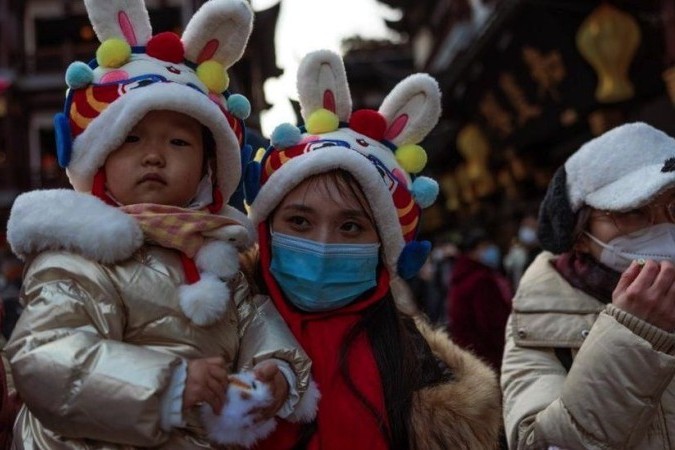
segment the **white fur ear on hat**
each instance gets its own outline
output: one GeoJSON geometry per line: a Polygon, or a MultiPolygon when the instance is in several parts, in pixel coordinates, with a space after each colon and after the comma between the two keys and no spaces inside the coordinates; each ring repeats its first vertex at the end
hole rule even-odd
{"type": "Polygon", "coordinates": [[[297,76],[297,88],[301,109],[302,118],[306,119],[316,110],[324,108],[336,114],[341,121],[348,121],[351,114],[352,104],[345,68],[342,58],[333,52],[326,50],[319,50],[306,56],[299,65],[297,76]]]}
{"type": "Polygon", "coordinates": [[[124,39],[130,46],[144,46],[153,35],[148,13],[143,0],[84,0],[90,21],[100,43],[112,38],[124,39]]]}
{"type": "Polygon", "coordinates": [[[195,63],[200,63],[206,60],[214,60],[222,64],[226,69],[230,67],[241,58],[251,33],[253,24],[253,13],[247,2],[242,0],[209,0],[194,15],[186,27],[182,38],[185,48],[187,59],[195,63]]]}
{"type": "Polygon", "coordinates": [[[387,96],[378,111],[387,119],[388,127],[384,137],[398,146],[418,143],[430,132],[439,120],[441,112],[441,94],[437,81],[430,76],[422,73],[418,73],[409,76],[399,83],[387,96]]]}

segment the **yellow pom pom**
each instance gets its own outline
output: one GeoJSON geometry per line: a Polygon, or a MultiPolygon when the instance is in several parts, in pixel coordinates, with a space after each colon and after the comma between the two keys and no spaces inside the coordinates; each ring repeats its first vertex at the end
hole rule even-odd
{"type": "Polygon", "coordinates": [[[306,129],[309,134],[321,134],[337,130],[339,126],[339,119],[337,115],[330,111],[322,108],[315,111],[309,116],[306,122],[306,129]]]}
{"type": "Polygon", "coordinates": [[[229,84],[229,78],[222,64],[214,60],[209,60],[200,64],[197,68],[196,73],[199,78],[207,87],[212,92],[217,93],[221,93],[226,90],[229,84]]]}
{"type": "Polygon", "coordinates": [[[427,162],[427,155],[424,149],[417,145],[405,145],[396,149],[395,155],[398,162],[405,171],[415,174],[421,172],[424,168],[427,162]]]}
{"type": "Polygon", "coordinates": [[[99,66],[107,68],[117,68],[125,64],[129,59],[131,55],[131,46],[125,41],[118,38],[111,38],[103,42],[96,51],[96,58],[99,66]]]}

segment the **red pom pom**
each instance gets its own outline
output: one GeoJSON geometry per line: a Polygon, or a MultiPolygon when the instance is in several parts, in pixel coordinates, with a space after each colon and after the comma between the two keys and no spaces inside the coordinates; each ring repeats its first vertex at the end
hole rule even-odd
{"type": "Polygon", "coordinates": [[[172,32],[162,32],[152,37],[148,42],[146,46],[146,52],[148,55],[161,60],[173,63],[182,63],[184,59],[184,49],[183,44],[178,35],[172,32]]]}
{"type": "Polygon", "coordinates": [[[355,131],[367,136],[378,141],[383,139],[387,126],[385,118],[377,111],[366,109],[358,110],[353,112],[350,118],[349,127],[355,131]]]}

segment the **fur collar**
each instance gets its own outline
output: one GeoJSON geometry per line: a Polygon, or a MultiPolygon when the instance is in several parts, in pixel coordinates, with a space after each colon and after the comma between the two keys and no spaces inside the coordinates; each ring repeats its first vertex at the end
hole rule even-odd
{"type": "Polygon", "coordinates": [[[14,253],[24,259],[33,254],[49,250],[64,250],[79,254],[89,259],[106,264],[121,261],[129,257],[143,245],[143,233],[134,219],[116,208],[109,206],[94,196],[64,189],[40,190],[25,193],[17,197],[12,207],[7,227],[7,239],[14,253]]]}

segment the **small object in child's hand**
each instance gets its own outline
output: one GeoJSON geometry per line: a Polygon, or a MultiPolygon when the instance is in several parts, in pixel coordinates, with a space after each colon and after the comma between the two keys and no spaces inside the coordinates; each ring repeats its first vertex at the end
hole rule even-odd
{"type": "Polygon", "coordinates": [[[634,261],[641,267],[645,265],[646,264],[646,260],[642,258],[640,258],[634,261]]]}
{"type": "Polygon", "coordinates": [[[256,378],[254,372],[242,372],[228,377],[228,386],[226,394],[226,402],[219,415],[214,415],[208,404],[201,408],[202,419],[207,430],[209,438],[214,442],[222,444],[235,444],[248,448],[254,445],[257,441],[266,437],[276,428],[276,422],[273,417],[262,421],[257,418],[258,410],[267,406],[274,400],[267,385],[256,378]]]}

